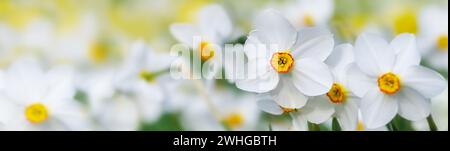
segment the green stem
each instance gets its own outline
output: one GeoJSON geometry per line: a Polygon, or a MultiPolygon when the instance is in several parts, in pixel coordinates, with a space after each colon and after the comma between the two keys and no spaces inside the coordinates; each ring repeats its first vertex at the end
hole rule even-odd
{"type": "Polygon", "coordinates": [[[342,129],[336,117],[333,117],[332,124],[332,130],[335,131],[342,131],[342,129]]]}
{"type": "Polygon", "coordinates": [[[388,124],[388,129],[391,131],[399,131],[399,130],[395,124],[395,122],[393,121],[388,124]]]}
{"type": "Polygon", "coordinates": [[[431,131],[438,131],[438,129],[432,116],[430,115],[427,119],[430,130],[431,131]]]}
{"type": "Polygon", "coordinates": [[[312,123],[308,123],[308,127],[310,131],[321,131],[320,126],[320,125],[312,123]]]}

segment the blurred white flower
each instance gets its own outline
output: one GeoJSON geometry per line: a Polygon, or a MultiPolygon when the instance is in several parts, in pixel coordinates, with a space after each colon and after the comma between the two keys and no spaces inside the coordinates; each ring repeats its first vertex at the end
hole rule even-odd
{"type": "Polygon", "coordinates": [[[200,56],[202,61],[206,61],[212,58],[218,58],[213,56],[220,54],[215,51],[219,51],[214,46],[214,45],[222,47],[232,34],[232,22],[224,8],[219,5],[214,4],[206,6],[199,11],[197,18],[197,24],[190,24],[182,23],[172,24],[170,27],[171,34],[181,43],[188,46],[197,51],[200,56]],[[196,37],[201,38],[197,41],[196,37]]]}
{"type": "Polygon", "coordinates": [[[51,49],[46,50],[46,55],[51,62],[58,63],[64,62],[65,63],[79,64],[83,65],[97,63],[104,63],[106,60],[110,52],[108,52],[105,42],[100,41],[100,31],[99,18],[92,14],[81,15],[77,25],[69,30],[61,31],[63,32],[56,34],[57,38],[55,44],[53,44],[51,49]]]}
{"type": "Polygon", "coordinates": [[[198,81],[188,80],[171,80],[164,84],[164,90],[166,90],[165,94],[169,97],[168,98],[166,102],[165,100],[165,108],[170,112],[177,112],[185,110],[188,105],[194,100],[198,99],[198,95],[199,93],[197,89],[193,88],[194,84],[194,82],[201,82],[197,80],[198,81]]]}
{"type": "Polygon", "coordinates": [[[358,37],[355,46],[355,55],[356,65],[349,70],[349,81],[351,90],[357,95],[362,97],[361,110],[364,122],[368,128],[376,128],[385,125],[393,119],[397,114],[409,120],[414,121],[422,120],[430,115],[431,104],[429,99],[441,93],[446,88],[447,83],[441,75],[434,71],[419,65],[421,59],[418,51],[416,47],[417,43],[414,35],[408,34],[402,34],[395,38],[390,44],[385,40],[378,36],[366,33],[358,37]]]}
{"type": "Polygon", "coordinates": [[[274,99],[281,107],[289,109],[298,109],[303,107],[306,103],[309,96],[318,96],[326,93],[331,89],[333,82],[333,77],[328,67],[324,62],[331,53],[334,46],[333,36],[329,31],[317,28],[309,28],[303,29],[298,32],[295,29],[287,20],[276,11],[272,10],[266,10],[256,18],[255,29],[248,38],[244,50],[248,59],[247,68],[248,66],[248,75],[242,80],[237,80],[236,86],[242,90],[259,93],[270,93],[274,99]]]}
{"type": "Polygon", "coordinates": [[[419,18],[420,30],[420,44],[422,52],[425,56],[425,58],[434,68],[438,68],[439,70],[443,70],[448,71],[448,8],[444,8],[437,6],[430,6],[424,8],[421,13],[419,18]]]}
{"type": "Polygon", "coordinates": [[[2,89],[0,93],[0,123],[3,123],[3,128],[7,130],[87,130],[88,123],[79,103],[74,100],[75,91],[73,75],[73,71],[67,67],[56,67],[47,72],[43,71],[38,63],[31,59],[24,59],[16,62],[8,68],[4,74],[2,82],[7,88],[2,89]]]}
{"type": "Polygon", "coordinates": [[[294,26],[299,27],[306,27],[319,26],[323,27],[328,26],[327,24],[330,20],[334,13],[334,0],[296,0],[291,3],[287,3],[287,6],[283,9],[288,18],[294,26]]]}
{"type": "Polygon", "coordinates": [[[94,128],[101,130],[115,130],[126,131],[137,130],[139,126],[140,122],[139,111],[138,106],[134,102],[132,98],[128,98],[119,94],[113,84],[114,72],[113,70],[107,70],[105,71],[98,71],[94,73],[90,74],[86,74],[85,77],[78,83],[82,83],[81,89],[86,93],[90,113],[93,118],[94,122],[94,128]]]}
{"type": "Polygon", "coordinates": [[[160,54],[149,48],[142,42],[137,42],[132,45],[131,51],[128,57],[124,62],[123,66],[119,70],[106,71],[106,73],[102,73],[95,78],[92,76],[88,76],[88,83],[84,88],[88,95],[93,114],[100,121],[100,125],[110,130],[136,130],[141,122],[147,122],[151,123],[156,121],[162,113],[164,96],[160,85],[161,79],[167,71],[173,58],[165,54],[160,54]]]}

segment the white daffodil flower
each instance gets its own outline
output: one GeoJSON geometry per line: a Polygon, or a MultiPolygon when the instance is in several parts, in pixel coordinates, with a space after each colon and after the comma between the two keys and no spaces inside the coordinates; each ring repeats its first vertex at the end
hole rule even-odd
{"type": "Polygon", "coordinates": [[[431,6],[424,8],[420,14],[419,19],[420,30],[419,34],[421,39],[421,50],[422,50],[426,60],[435,68],[442,70],[448,71],[448,8],[444,8],[436,6],[431,6]]]}
{"type": "Polygon", "coordinates": [[[364,122],[368,128],[376,128],[387,124],[398,114],[407,119],[413,121],[421,120],[430,115],[431,104],[429,99],[441,93],[447,86],[447,82],[441,75],[434,71],[424,67],[420,66],[420,54],[416,47],[417,43],[414,35],[408,34],[402,34],[395,38],[390,44],[385,40],[378,36],[365,33],[358,37],[355,46],[355,56],[356,64],[349,70],[348,77],[351,89],[357,96],[362,97],[361,106],[361,110],[364,122]]]}
{"type": "Polygon", "coordinates": [[[86,80],[81,83],[85,84],[81,88],[86,92],[90,112],[95,122],[94,125],[95,129],[106,130],[115,130],[126,131],[137,130],[140,123],[139,108],[134,102],[131,97],[121,96],[123,95],[115,95],[117,92],[113,85],[114,71],[112,70],[108,70],[104,71],[99,71],[95,73],[91,74],[87,74],[86,80]]]}
{"type": "Polygon", "coordinates": [[[58,33],[56,41],[52,48],[52,49],[47,50],[46,55],[51,62],[60,63],[66,63],[86,65],[99,64],[106,62],[110,54],[108,47],[106,42],[100,40],[100,30],[99,19],[95,15],[91,14],[81,15],[77,25],[69,30],[65,30],[58,33]]]}
{"type": "Polygon", "coordinates": [[[306,103],[309,96],[317,96],[325,94],[332,88],[333,78],[330,70],[324,62],[331,53],[334,46],[333,36],[329,31],[317,28],[306,28],[297,32],[293,26],[281,15],[277,11],[271,10],[266,10],[256,18],[255,30],[250,35],[246,42],[244,51],[248,59],[247,65],[248,71],[245,79],[239,79],[235,82],[237,87],[243,90],[258,93],[270,93],[279,106],[290,110],[302,108],[306,103]]]}
{"type": "MultiPolygon", "coordinates": [[[[282,107],[275,102],[270,96],[266,95],[259,95],[257,99],[258,100],[257,104],[258,108],[265,112],[270,114],[275,115],[289,114],[292,120],[292,125],[288,127],[285,126],[277,128],[289,128],[286,130],[299,131],[307,131],[309,130],[308,125],[308,121],[313,123],[317,123],[317,124],[325,122],[329,119],[331,115],[325,115],[320,112],[318,112],[315,108],[316,106],[310,103],[309,103],[305,106],[301,108],[286,108],[282,107]]],[[[280,125],[276,125],[274,126],[278,126],[280,125]]]]}
{"type": "Polygon", "coordinates": [[[208,102],[212,104],[208,104],[204,97],[200,97],[196,100],[191,102],[191,105],[187,106],[187,109],[183,111],[182,120],[185,128],[189,130],[193,130],[197,131],[202,130],[217,130],[221,131],[226,130],[242,131],[255,130],[258,128],[258,124],[260,113],[256,105],[256,101],[254,96],[250,94],[243,94],[237,95],[225,90],[216,90],[218,91],[210,92],[214,97],[208,102]]]}
{"type": "Polygon", "coordinates": [[[100,126],[110,130],[137,130],[141,120],[144,122],[156,122],[162,113],[164,95],[159,83],[160,79],[169,67],[172,58],[168,55],[160,54],[150,49],[142,42],[136,42],[131,49],[131,53],[128,58],[124,61],[124,66],[118,70],[108,71],[94,79],[91,75],[88,81],[88,85],[84,86],[89,98],[89,102],[94,115],[100,122],[100,126]]]}
{"type": "Polygon", "coordinates": [[[312,109],[311,113],[307,117],[308,121],[318,124],[323,121],[314,121],[314,119],[321,119],[314,116],[325,117],[330,117],[334,115],[337,119],[343,131],[352,131],[356,130],[358,121],[358,112],[359,110],[358,105],[360,101],[360,97],[357,96],[350,91],[348,82],[347,77],[347,72],[348,68],[354,61],[353,46],[349,44],[344,44],[336,47],[332,54],[325,62],[332,68],[332,70],[334,77],[334,83],[330,91],[323,95],[314,97],[309,100],[307,106],[310,106],[312,109]]]}
{"type": "Polygon", "coordinates": [[[304,27],[323,26],[327,26],[326,24],[328,23],[333,15],[334,11],[334,0],[296,0],[292,2],[295,4],[289,3],[288,4],[285,9],[283,9],[288,18],[294,26],[299,27],[304,27]]]}
{"type": "Polygon", "coordinates": [[[74,100],[75,92],[74,79],[73,71],[67,67],[56,67],[44,73],[39,64],[32,59],[24,59],[16,62],[9,67],[4,73],[2,84],[8,85],[0,93],[0,123],[2,123],[4,130],[23,130],[27,131],[44,130],[88,130],[88,122],[80,104],[74,100]]]}
{"type": "Polygon", "coordinates": [[[213,56],[221,53],[216,52],[214,45],[221,46],[228,40],[232,34],[232,23],[230,18],[224,8],[218,5],[208,5],[201,9],[198,14],[197,19],[197,24],[191,24],[179,23],[171,25],[170,29],[171,33],[178,41],[187,46],[190,46],[193,50],[198,52],[202,61],[206,61],[212,58],[218,58],[213,56]],[[196,37],[201,39],[195,39],[196,37]]]}

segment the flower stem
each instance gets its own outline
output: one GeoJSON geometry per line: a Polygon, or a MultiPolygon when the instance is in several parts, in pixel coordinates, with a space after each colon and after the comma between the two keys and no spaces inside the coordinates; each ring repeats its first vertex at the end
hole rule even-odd
{"type": "Polygon", "coordinates": [[[310,123],[308,121],[308,129],[311,131],[321,131],[320,126],[318,124],[310,123]]]}
{"type": "Polygon", "coordinates": [[[438,131],[438,129],[432,116],[430,115],[431,116],[427,117],[427,121],[430,129],[430,131],[438,131]]]}
{"type": "Polygon", "coordinates": [[[336,117],[333,117],[332,124],[332,130],[335,131],[342,131],[341,127],[336,117]]]}
{"type": "Polygon", "coordinates": [[[387,126],[390,132],[391,131],[400,131],[398,129],[395,125],[393,121],[391,122],[387,125],[387,126]]]}

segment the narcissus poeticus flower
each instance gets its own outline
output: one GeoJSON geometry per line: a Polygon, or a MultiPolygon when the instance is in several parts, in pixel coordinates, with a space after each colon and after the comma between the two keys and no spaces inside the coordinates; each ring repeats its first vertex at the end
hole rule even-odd
{"type": "Polygon", "coordinates": [[[323,26],[327,26],[326,24],[328,23],[333,15],[334,11],[334,0],[297,0],[292,3],[288,3],[288,7],[285,7],[284,11],[288,18],[294,26],[299,27],[304,27],[323,26]]]}
{"type": "Polygon", "coordinates": [[[421,42],[420,45],[426,60],[435,68],[448,71],[448,8],[444,8],[435,6],[430,6],[423,9],[419,17],[420,31],[419,33],[421,42]]]}
{"type": "Polygon", "coordinates": [[[230,18],[224,8],[219,5],[213,5],[204,6],[198,13],[197,20],[197,24],[184,23],[180,23],[172,24],[170,28],[171,33],[179,42],[188,46],[198,52],[202,61],[206,61],[212,58],[218,54],[215,53],[219,53],[215,46],[222,46],[230,37],[232,33],[232,23],[230,18]]]}
{"type": "Polygon", "coordinates": [[[329,31],[318,28],[306,28],[297,32],[296,30],[281,14],[274,10],[267,10],[257,17],[254,31],[251,33],[246,42],[244,50],[248,59],[247,68],[248,66],[248,73],[244,79],[239,79],[236,83],[237,87],[243,90],[258,93],[269,93],[280,106],[286,109],[298,109],[303,107],[306,103],[309,96],[318,96],[326,93],[331,89],[333,82],[333,78],[329,68],[324,62],[333,50],[334,44],[333,36],[329,31]]]}
{"type": "Polygon", "coordinates": [[[421,120],[430,115],[430,98],[436,96],[446,89],[447,83],[445,79],[438,73],[425,67],[420,66],[420,54],[416,48],[416,40],[414,35],[408,34],[403,34],[398,36],[390,43],[378,36],[366,33],[361,35],[357,40],[355,46],[355,55],[356,65],[350,69],[348,78],[350,83],[350,89],[357,95],[362,97],[361,106],[362,115],[364,122],[369,129],[383,126],[390,122],[397,114],[409,120],[416,121],[421,120]]]}
{"type": "MultiPolygon", "coordinates": [[[[344,44],[336,47],[332,54],[326,61],[332,70],[334,78],[334,83],[332,87],[329,92],[323,95],[311,98],[308,102],[308,106],[310,106],[312,112],[316,112],[316,116],[328,117],[335,116],[343,131],[344,130],[349,131],[353,131],[357,129],[358,117],[358,113],[359,109],[358,105],[360,102],[360,97],[356,96],[350,89],[347,77],[347,71],[350,66],[354,61],[353,46],[349,44],[344,44]]],[[[314,118],[309,117],[308,120],[319,125],[321,121],[314,121],[314,118]]]]}
{"type": "Polygon", "coordinates": [[[88,123],[81,106],[74,98],[75,94],[74,77],[73,70],[68,67],[57,67],[52,69],[47,72],[43,71],[38,63],[32,59],[24,59],[16,62],[6,70],[2,77],[2,83],[9,87],[1,89],[0,96],[0,121],[3,130],[29,130],[33,131],[38,130],[88,130],[88,123]]]}

